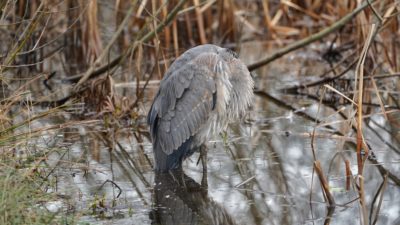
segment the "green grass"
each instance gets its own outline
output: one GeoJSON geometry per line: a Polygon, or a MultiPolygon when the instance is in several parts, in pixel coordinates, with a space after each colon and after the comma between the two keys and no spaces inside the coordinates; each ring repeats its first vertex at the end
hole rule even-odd
{"type": "Polygon", "coordinates": [[[15,225],[20,224],[52,224],[55,222],[56,214],[50,212],[44,207],[43,203],[48,201],[52,198],[51,194],[45,193],[37,184],[40,178],[33,176],[31,177],[27,175],[27,170],[14,168],[12,166],[2,163],[0,166],[0,224],[11,224],[15,225]]]}

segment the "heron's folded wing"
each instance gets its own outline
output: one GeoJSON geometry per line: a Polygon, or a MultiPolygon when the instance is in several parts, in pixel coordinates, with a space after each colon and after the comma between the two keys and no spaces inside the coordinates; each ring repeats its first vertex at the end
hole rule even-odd
{"type": "Polygon", "coordinates": [[[170,154],[180,146],[188,139],[195,134],[208,119],[216,103],[216,88],[215,77],[218,73],[218,69],[216,65],[220,65],[222,60],[219,60],[218,55],[211,53],[198,55],[195,60],[184,65],[179,69],[173,72],[167,79],[162,81],[159,92],[155,100],[149,113],[148,121],[151,126],[151,130],[153,141],[158,143],[166,154],[170,154]]]}

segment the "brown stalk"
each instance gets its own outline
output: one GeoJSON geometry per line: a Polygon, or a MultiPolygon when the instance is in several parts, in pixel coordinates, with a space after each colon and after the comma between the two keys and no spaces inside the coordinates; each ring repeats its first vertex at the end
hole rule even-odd
{"type": "MultiPolygon", "coordinates": [[[[170,27],[165,27],[164,32],[165,42],[164,40],[165,48],[169,50],[170,49],[171,39],[171,31],[170,27]]],[[[166,4],[165,3],[163,7],[162,5],[162,14],[163,18],[166,18],[168,14],[168,5],[166,4]]],[[[152,9],[153,11],[153,15],[156,15],[156,11],[155,2],[157,1],[153,0],[153,4],[152,2],[153,7],[152,9]]],[[[157,27],[156,20],[154,20],[154,27],[157,27]]],[[[174,23],[177,21],[175,20],[172,22],[174,23]]],[[[173,38],[175,38],[174,36],[173,38]]],[[[175,43],[175,40],[174,41],[175,43]]]]}
{"type": "Polygon", "coordinates": [[[349,191],[350,189],[352,177],[352,175],[350,167],[350,162],[347,158],[345,161],[345,165],[346,181],[346,190],[349,191]]]}
{"type": "Polygon", "coordinates": [[[362,125],[363,119],[363,100],[364,78],[363,80],[364,74],[364,65],[368,50],[370,46],[374,36],[376,24],[372,24],[369,34],[365,42],[363,49],[361,53],[360,59],[356,67],[355,75],[357,76],[358,80],[356,78],[355,86],[357,86],[357,80],[358,82],[358,88],[357,103],[358,101],[357,110],[357,139],[356,150],[357,154],[358,174],[359,189],[360,207],[361,212],[363,220],[363,224],[368,224],[367,207],[365,200],[364,179],[362,175],[363,174],[364,162],[368,155],[368,148],[363,148],[365,143],[363,135],[362,125]],[[364,152],[361,150],[364,149],[364,152]]]}
{"type": "MultiPolygon", "coordinates": [[[[312,134],[311,139],[311,147],[314,161],[316,161],[316,153],[314,144],[316,131],[317,126],[315,126],[314,125],[312,134]]],[[[316,120],[315,122],[316,124],[318,120],[319,122],[318,116],[319,118],[320,110],[322,105],[322,101],[323,97],[321,97],[320,100],[319,105],[318,103],[318,108],[316,116],[316,120]]],[[[325,87],[323,90],[323,92],[321,96],[326,96],[325,95],[326,89],[325,87]]]]}
{"type": "Polygon", "coordinates": [[[137,86],[136,87],[136,97],[138,98],[140,94],[140,86],[139,88],[140,80],[140,74],[142,74],[141,67],[143,59],[143,46],[144,45],[140,44],[136,52],[132,54],[132,56],[135,55],[135,70],[137,86]]]}
{"type": "Polygon", "coordinates": [[[335,211],[335,207],[328,207],[327,213],[325,217],[324,224],[325,225],[329,225],[331,221],[331,219],[335,211]]]}
{"type": "Polygon", "coordinates": [[[280,2],[283,2],[281,3],[287,5],[288,7],[293,8],[311,17],[316,20],[318,20],[323,19],[320,16],[309,10],[307,10],[294,3],[290,1],[285,0],[280,2]]]}
{"type": "Polygon", "coordinates": [[[360,205],[361,206],[360,208],[362,217],[362,224],[369,224],[369,220],[368,215],[366,202],[365,197],[364,179],[362,175],[358,175],[358,184],[359,184],[358,188],[360,205]]]}
{"type": "Polygon", "coordinates": [[[210,0],[212,1],[205,2],[205,4],[200,8],[200,12],[203,13],[211,7],[217,0],[210,0]]]}
{"type": "Polygon", "coordinates": [[[386,174],[384,177],[384,179],[379,188],[372,202],[372,204],[370,212],[370,220],[372,225],[374,225],[376,224],[379,217],[379,212],[381,208],[383,200],[383,196],[386,189],[388,179],[388,175],[386,174]],[[379,202],[375,208],[374,206],[377,200],[379,202]]]}
{"type": "Polygon", "coordinates": [[[185,13],[184,15],[185,21],[186,30],[188,37],[189,43],[195,42],[194,41],[193,36],[193,32],[190,19],[189,13],[185,13]]]}
{"type": "Polygon", "coordinates": [[[318,161],[314,161],[314,167],[317,173],[318,177],[320,181],[320,184],[324,194],[324,196],[328,202],[330,208],[331,207],[335,207],[335,202],[334,198],[329,189],[329,185],[324,175],[319,161],[317,160],[318,161]]]}
{"type": "Polygon", "coordinates": [[[193,0],[195,7],[196,7],[195,10],[197,20],[197,24],[199,31],[200,39],[200,43],[202,44],[206,44],[207,42],[204,26],[204,21],[202,13],[201,14],[200,4],[199,0],[193,0]]]}
{"type": "Polygon", "coordinates": [[[280,19],[281,19],[283,14],[283,10],[281,9],[279,9],[272,18],[271,23],[271,24],[274,28],[278,23],[280,19]]]}
{"type": "MultiPolygon", "coordinates": [[[[362,132],[363,113],[362,109],[363,105],[363,98],[364,78],[363,80],[364,74],[364,64],[365,60],[368,50],[373,38],[373,34],[375,33],[375,24],[372,24],[371,29],[368,36],[360,57],[360,59],[356,67],[356,73],[358,80],[358,94],[357,103],[358,101],[357,110],[357,146],[356,150],[357,152],[358,174],[361,175],[363,174],[363,164],[365,160],[368,153],[367,149],[364,149],[364,155],[362,152],[363,141],[364,139],[362,132]]],[[[357,79],[355,84],[357,86],[357,79]]]]}
{"type": "Polygon", "coordinates": [[[97,0],[92,0],[87,3],[88,5],[85,14],[85,16],[82,20],[82,45],[87,63],[90,64],[94,62],[101,54],[102,49],[102,45],[97,21],[97,0]]]}
{"type": "Polygon", "coordinates": [[[179,55],[179,46],[178,33],[177,22],[175,19],[172,23],[173,36],[173,40],[175,56],[177,58],[179,55]]]}
{"type": "Polygon", "coordinates": [[[143,11],[144,11],[147,4],[148,0],[142,0],[136,13],[136,14],[140,16],[141,14],[142,16],[143,11]]]}
{"type": "Polygon", "coordinates": [[[389,121],[389,119],[388,119],[384,104],[380,94],[375,80],[373,76],[371,76],[371,81],[374,89],[377,96],[380,107],[384,116],[387,121],[389,121]]]}
{"type": "MultiPolygon", "coordinates": [[[[120,1],[116,1],[115,9],[116,19],[116,27],[118,27],[123,21],[125,12],[124,11],[125,7],[126,7],[130,4],[126,2],[128,1],[124,1],[118,0],[120,1]]],[[[121,50],[125,49],[128,45],[128,32],[124,31],[123,31],[120,36],[118,42],[119,49],[121,50]]],[[[140,14],[136,14],[139,16],[140,16],[140,14]]],[[[135,18],[134,21],[136,20],[135,18]]]]}
{"type": "Polygon", "coordinates": [[[269,30],[270,31],[272,30],[271,19],[270,15],[269,14],[269,1],[267,0],[262,0],[262,4],[264,12],[264,17],[265,23],[269,30]]]}
{"type": "Polygon", "coordinates": [[[99,56],[95,61],[80,79],[74,87],[76,91],[90,76],[94,71],[95,69],[107,55],[113,44],[117,41],[119,36],[122,32],[123,31],[125,26],[129,21],[131,15],[132,15],[134,8],[135,4],[132,3],[124,19],[119,26],[112,38],[99,56]]]}

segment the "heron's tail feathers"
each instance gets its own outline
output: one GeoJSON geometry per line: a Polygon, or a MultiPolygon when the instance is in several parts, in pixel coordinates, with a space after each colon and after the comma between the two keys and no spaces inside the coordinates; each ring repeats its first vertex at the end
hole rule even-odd
{"type": "Polygon", "coordinates": [[[170,154],[169,155],[164,152],[161,147],[159,142],[155,141],[153,144],[155,167],[156,172],[167,172],[170,170],[178,169],[182,167],[182,161],[186,158],[190,156],[195,151],[191,151],[192,140],[192,136],[189,139],[182,144],[179,148],[175,150],[170,154]]]}

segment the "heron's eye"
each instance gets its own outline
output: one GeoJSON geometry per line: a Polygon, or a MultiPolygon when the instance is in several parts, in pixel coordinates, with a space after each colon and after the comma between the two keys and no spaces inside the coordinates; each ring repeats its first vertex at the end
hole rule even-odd
{"type": "Polygon", "coordinates": [[[230,49],[226,48],[227,52],[233,56],[234,58],[238,59],[239,58],[238,54],[234,51],[230,49]]]}

